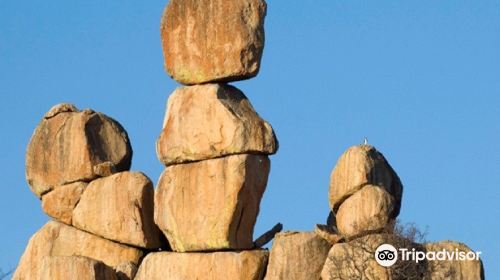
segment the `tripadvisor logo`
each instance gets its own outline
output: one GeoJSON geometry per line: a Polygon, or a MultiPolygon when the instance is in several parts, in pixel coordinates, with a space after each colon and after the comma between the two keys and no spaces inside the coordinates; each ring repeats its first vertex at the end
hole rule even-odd
{"type": "Polygon", "coordinates": [[[479,260],[479,257],[482,252],[478,251],[478,252],[469,251],[469,252],[460,251],[457,249],[449,251],[445,249],[437,251],[419,251],[414,248],[410,250],[406,248],[399,248],[399,251],[393,246],[389,244],[382,244],[376,249],[374,257],[378,264],[385,267],[389,267],[395,264],[400,256],[402,261],[413,261],[416,263],[426,260],[431,261],[462,261],[479,260]]]}
{"type": "Polygon", "coordinates": [[[396,248],[393,246],[389,244],[382,244],[376,249],[375,254],[375,258],[378,264],[385,267],[389,267],[395,264],[398,258],[398,254],[396,248]]]}

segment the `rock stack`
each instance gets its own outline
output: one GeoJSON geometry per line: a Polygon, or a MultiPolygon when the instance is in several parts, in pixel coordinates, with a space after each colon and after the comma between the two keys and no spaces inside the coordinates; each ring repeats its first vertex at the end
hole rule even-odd
{"type": "Polygon", "coordinates": [[[360,145],[349,148],[340,158],[331,175],[329,199],[330,206],[334,214],[336,225],[340,234],[349,239],[358,236],[371,232],[377,232],[387,227],[397,216],[400,210],[402,194],[402,185],[399,178],[382,154],[377,151],[372,145],[360,145]]]}
{"type": "Polygon", "coordinates": [[[161,33],[166,70],[173,79],[185,85],[175,90],[169,97],[163,127],[156,146],[158,158],[165,166],[158,183],[155,195],[155,221],[168,240],[173,252],[163,252],[148,254],[139,270],[136,279],[163,279],[164,275],[170,275],[170,279],[262,279],[267,262],[267,251],[255,247],[253,241],[253,231],[270,169],[269,155],[276,153],[278,144],[272,127],[256,113],[247,97],[239,89],[226,83],[250,78],[258,74],[264,43],[264,19],[267,7],[263,0],[171,0],[165,10],[161,24],[161,33]]]}
{"type": "Polygon", "coordinates": [[[329,202],[331,211],[326,225],[319,225],[311,232],[290,231],[277,234],[270,253],[261,247],[283,228],[280,223],[253,242],[253,231],[270,169],[269,156],[277,152],[278,143],[272,127],[258,115],[245,95],[227,82],[251,78],[258,73],[264,44],[264,19],[267,6],[263,0],[170,0],[160,23],[166,69],[170,76],[184,85],[173,92],[168,99],[166,114],[156,148],[158,157],[165,168],[159,179],[156,190],[147,176],[139,172],[130,172],[132,149],[126,132],[119,123],[103,114],[88,110],[80,111],[71,104],[56,105],[45,115],[32,136],[26,155],[26,177],[31,190],[41,199],[43,211],[53,219],[32,236],[13,276],[15,280],[54,280],[73,279],[96,280],[149,280],[172,279],[236,280],[387,279],[483,279],[481,260],[423,262],[417,265],[398,262],[391,268],[379,265],[374,258],[379,245],[386,243],[409,249],[414,248],[425,251],[443,250],[472,253],[464,244],[450,241],[420,244],[395,230],[395,220],[400,212],[403,188],[399,177],[381,153],[368,144],[350,147],[340,158],[331,175],[329,202]]]}
{"type": "Polygon", "coordinates": [[[153,220],[154,191],[152,182],[142,172],[129,172],[132,156],[132,149],[126,132],[120,124],[106,115],[89,110],[79,111],[75,106],[68,104],[60,104],[55,106],[45,115],[33,134],[27,149],[26,158],[26,177],[32,191],[41,199],[43,211],[54,219],[41,228],[31,239],[21,259],[13,279],[133,279],[140,261],[145,251],[162,247],[164,242],[160,232],[153,220]]]}
{"type": "Polygon", "coordinates": [[[473,279],[483,279],[481,261],[433,261],[417,263],[410,261],[403,262],[399,261],[391,267],[384,267],[376,262],[375,255],[377,248],[383,244],[390,244],[397,248],[415,249],[424,252],[430,250],[437,251],[445,247],[449,252],[456,251],[468,253],[472,250],[461,243],[449,241],[434,243],[418,244],[398,228],[394,228],[396,218],[400,212],[403,188],[400,179],[383,155],[372,146],[365,144],[351,147],[341,155],[331,175],[329,200],[332,211],[329,220],[329,225],[324,227],[338,237],[337,241],[330,249],[321,273],[321,278],[330,280],[345,279],[473,279]]]}

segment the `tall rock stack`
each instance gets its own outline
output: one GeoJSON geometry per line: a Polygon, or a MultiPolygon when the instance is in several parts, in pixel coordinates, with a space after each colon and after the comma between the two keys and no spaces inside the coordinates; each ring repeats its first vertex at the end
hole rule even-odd
{"type": "Polygon", "coordinates": [[[54,219],[41,228],[30,240],[12,279],[52,279],[133,279],[135,273],[145,250],[160,248],[164,242],[158,227],[154,224],[153,215],[154,190],[151,181],[141,172],[129,172],[132,156],[132,149],[126,132],[119,123],[103,114],[88,110],[79,111],[75,106],[68,104],[60,104],[55,106],[45,115],[36,129],[27,148],[26,159],[26,177],[32,191],[41,199],[43,211],[54,219]]]}
{"type": "Polygon", "coordinates": [[[171,279],[263,279],[268,256],[267,251],[255,248],[253,241],[253,231],[270,169],[268,155],[276,153],[278,144],[272,127],[256,113],[247,97],[239,90],[226,82],[248,79],[258,74],[264,43],[264,19],[266,12],[266,3],[262,0],[171,0],[166,7],[161,24],[161,33],[166,70],[172,78],[186,86],[176,89],[169,97],[163,127],[156,146],[158,158],[166,167],[159,180],[155,195],[155,221],[168,240],[173,252],[152,253],[146,257],[138,272],[136,279],[161,279],[168,274],[171,279]]]}

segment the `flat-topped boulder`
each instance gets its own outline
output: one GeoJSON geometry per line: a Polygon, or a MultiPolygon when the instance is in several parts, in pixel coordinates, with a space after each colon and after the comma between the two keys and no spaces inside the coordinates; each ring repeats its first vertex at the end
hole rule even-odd
{"type": "Polygon", "coordinates": [[[256,76],[259,70],[264,44],[264,20],[266,13],[266,4],[264,0],[170,0],[164,12],[161,22],[161,36],[166,70],[172,78],[183,84],[199,84],[217,81],[222,81],[226,82],[246,79],[256,76]]]}
{"type": "Polygon", "coordinates": [[[329,251],[332,245],[327,241],[317,235],[313,232],[285,232],[277,234],[273,242],[273,246],[270,253],[269,262],[265,278],[267,280],[273,280],[290,279],[299,280],[320,279],[320,275],[325,261],[329,251]]]}
{"type": "Polygon", "coordinates": [[[265,272],[268,256],[268,252],[264,250],[250,250],[252,251],[229,252],[195,253],[183,253],[167,252],[151,253],[146,256],[142,262],[136,276],[135,280],[161,280],[165,279],[178,280],[198,279],[209,280],[262,280],[265,272]]]}
{"type": "Polygon", "coordinates": [[[330,250],[327,257],[321,273],[321,279],[326,280],[361,279],[369,279],[386,280],[393,279],[391,270],[378,264],[375,259],[374,255],[378,246],[387,242],[390,244],[385,236],[376,234],[378,235],[369,235],[344,243],[338,243],[333,245],[330,250]]]}
{"type": "Polygon", "coordinates": [[[80,199],[80,200],[73,212],[73,225],[78,228],[105,238],[126,244],[149,249],[158,248],[162,247],[162,240],[160,231],[154,222],[154,191],[153,184],[147,176],[140,172],[122,172],[106,177],[97,179],[89,183],[80,199]]]}
{"type": "Polygon", "coordinates": [[[271,125],[262,119],[255,111],[250,102],[242,92],[233,86],[221,84],[201,85],[177,88],[169,98],[162,131],[156,143],[156,149],[159,160],[166,165],[202,160],[235,154],[249,153],[256,154],[274,154],[278,148],[278,143],[271,125]]]}
{"type": "Polygon", "coordinates": [[[79,181],[89,181],[102,176],[107,176],[116,172],[128,170],[131,163],[132,151],[128,137],[126,132],[118,122],[103,114],[89,110],[78,111],[72,104],[60,104],[53,107],[43,118],[35,130],[28,145],[26,155],[26,179],[32,191],[39,197],[58,186],[79,181]]]}
{"type": "Polygon", "coordinates": [[[266,187],[270,164],[268,156],[242,154],[197,162],[170,166],[165,169],[160,178],[155,195],[155,221],[166,236],[173,250],[178,252],[195,251],[208,251],[230,249],[249,249],[253,247],[253,231],[262,196],[266,187]]]}

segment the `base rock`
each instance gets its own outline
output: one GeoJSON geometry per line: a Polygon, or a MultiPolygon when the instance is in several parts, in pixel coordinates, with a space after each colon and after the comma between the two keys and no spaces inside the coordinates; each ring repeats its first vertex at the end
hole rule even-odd
{"type": "Polygon", "coordinates": [[[267,280],[274,280],[289,279],[300,280],[319,279],[321,271],[331,246],[327,241],[312,232],[283,232],[276,235],[270,255],[269,262],[265,278],[267,280]]]}
{"type": "Polygon", "coordinates": [[[43,258],[50,256],[81,256],[86,257],[100,261],[109,266],[115,268],[124,263],[129,263],[138,264],[143,254],[140,250],[110,241],[91,234],[76,229],[58,222],[50,221],[45,225],[35,234],[31,238],[14,274],[12,279],[19,280],[36,280],[40,279],[43,268],[43,258]]]}
{"type": "Polygon", "coordinates": [[[42,271],[41,280],[65,280],[69,279],[88,280],[116,280],[118,279],[114,270],[110,267],[101,262],[89,258],[76,256],[58,256],[56,257],[45,257],[42,262],[42,271]]]}
{"type": "Polygon", "coordinates": [[[135,280],[161,280],[165,279],[174,280],[189,280],[193,279],[214,280],[262,280],[264,275],[268,257],[268,252],[264,250],[250,250],[252,251],[229,252],[197,253],[186,253],[164,252],[148,254],[144,259],[139,268],[135,280]]]}

